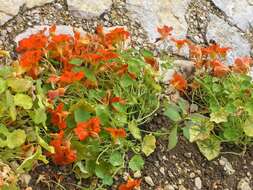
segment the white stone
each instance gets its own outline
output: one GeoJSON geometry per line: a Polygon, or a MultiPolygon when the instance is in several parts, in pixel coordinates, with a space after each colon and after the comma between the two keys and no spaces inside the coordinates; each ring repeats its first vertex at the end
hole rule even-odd
{"type": "Polygon", "coordinates": [[[253,27],[253,1],[251,0],[229,0],[229,3],[228,0],[212,0],[217,7],[224,11],[231,21],[243,30],[247,30],[250,26],[251,24],[253,27]]]}
{"type": "Polygon", "coordinates": [[[32,8],[36,6],[41,6],[47,3],[53,2],[53,0],[0,0],[0,26],[4,24],[6,22],[12,18],[18,13],[21,6],[25,4],[28,8],[32,8]]]}
{"type": "MultiPolygon", "coordinates": [[[[33,34],[35,34],[42,30],[46,29],[46,30],[45,34],[48,35],[48,30],[50,26],[44,25],[40,26],[35,26],[31,28],[28,28],[27,30],[20,34],[15,37],[14,41],[17,43],[21,40],[28,37],[33,34]]],[[[56,34],[67,34],[72,36],[74,35],[73,28],[73,27],[65,25],[57,25],[56,30],[56,34]]],[[[86,33],[81,29],[76,29],[74,30],[78,31],[83,34],[86,33]]]]}
{"type": "Polygon", "coordinates": [[[231,175],[235,173],[235,171],[232,166],[232,164],[226,159],[228,158],[223,157],[222,155],[219,161],[220,165],[223,166],[224,166],[224,168],[225,172],[229,175],[231,175]]]}
{"type": "Polygon", "coordinates": [[[239,182],[237,186],[237,190],[252,190],[250,186],[250,182],[248,178],[242,178],[239,182]]]}
{"type": "Polygon", "coordinates": [[[185,14],[190,0],[134,0],[126,0],[127,6],[126,6],[130,13],[130,17],[134,20],[138,20],[142,25],[146,31],[150,40],[150,41],[154,41],[159,35],[157,31],[157,27],[160,27],[164,25],[172,26],[174,30],[172,31],[173,35],[179,38],[185,38],[187,31],[187,24],[185,18],[185,14]]]}
{"type": "Polygon", "coordinates": [[[155,185],[151,177],[149,176],[145,176],[147,177],[144,177],[145,182],[149,185],[151,186],[155,186],[155,185]]]}
{"type": "Polygon", "coordinates": [[[112,3],[112,0],[67,0],[69,10],[74,16],[79,17],[87,18],[99,16],[100,15],[111,7],[112,3]]]}
{"type": "Polygon", "coordinates": [[[214,40],[219,44],[222,46],[231,47],[232,51],[229,52],[227,60],[229,64],[232,64],[235,57],[242,56],[249,56],[251,50],[250,43],[244,38],[243,37],[240,32],[237,28],[231,26],[223,20],[218,17],[214,15],[210,15],[210,22],[207,29],[207,36],[208,40],[214,40]]]}
{"type": "Polygon", "coordinates": [[[195,186],[198,188],[196,189],[201,189],[202,187],[202,182],[200,178],[201,177],[196,177],[194,181],[195,181],[195,186]]]}

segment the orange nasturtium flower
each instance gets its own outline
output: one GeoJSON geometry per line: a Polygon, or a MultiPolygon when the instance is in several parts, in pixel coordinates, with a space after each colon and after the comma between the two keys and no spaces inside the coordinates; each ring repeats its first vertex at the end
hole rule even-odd
{"type": "Polygon", "coordinates": [[[188,41],[187,39],[179,39],[179,40],[172,38],[172,40],[176,45],[177,49],[179,50],[185,45],[189,42],[188,41]]]}
{"type": "Polygon", "coordinates": [[[84,78],[84,72],[80,71],[79,72],[65,71],[60,77],[60,81],[63,83],[70,84],[74,82],[79,81],[84,78]]]}
{"type": "Polygon", "coordinates": [[[69,112],[63,110],[64,106],[63,102],[62,104],[61,102],[56,108],[55,110],[49,110],[49,111],[51,114],[51,123],[56,126],[60,129],[65,129],[67,126],[66,121],[67,115],[68,117],[69,112]]]}
{"type": "Polygon", "coordinates": [[[162,40],[166,39],[167,37],[171,36],[171,33],[173,29],[172,27],[167,27],[169,26],[165,25],[164,26],[160,28],[158,26],[157,31],[158,31],[160,35],[160,39],[159,40],[161,39],[162,40]]]}
{"type": "Polygon", "coordinates": [[[221,46],[217,44],[213,44],[207,47],[203,48],[202,49],[202,53],[205,55],[209,55],[211,59],[215,59],[218,57],[216,56],[226,57],[227,53],[231,48],[227,47],[221,47],[221,46]]]}
{"type": "Polygon", "coordinates": [[[123,28],[116,28],[109,32],[110,33],[105,34],[105,41],[108,46],[114,45],[120,42],[122,42],[129,38],[130,34],[130,33],[123,28]]]}
{"type": "Polygon", "coordinates": [[[84,140],[90,136],[93,137],[98,137],[98,133],[100,132],[100,119],[98,117],[94,117],[85,122],[81,122],[77,123],[77,127],[74,130],[75,133],[79,139],[80,141],[84,140]]]}
{"type": "Polygon", "coordinates": [[[126,182],[128,183],[121,184],[118,189],[119,190],[134,190],[134,188],[139,187],[141,183],[141,179],[130,179],[126,182]]]}
{"type": "Polygon", "coordinates": [[[65,140],[64,137],[64,131],[62,130],[56,135],[55,139],[54,139],[50,141],[50,145],[54,147],[55,151],[54,153],[48,153],[48,154],[52,159],[52,161],[56,164],[61,165],[65,165],[73,163],[76,159],[77,158],[76,153],[76,151],[71,149],[71,145],[69,140],[65,140]]]}
{"type": "Polygon", "coordinates": [[[217,77],[222,77],[229,73],[230,70],[228,66],[225,65],[218,60],[215,60],[210,62],[210,66],[212,67],[213,71],[213,75],[217,77]]]}
{"type": "Polygon", "coordinates": [[[170,81],[170,82],[176,89],[180,91],[184,91],[187,87],[187,82],[182,75],[182,74],[177,73],[173,73],[175,74],[173,75],[171,80],[170,81]]]}
{"type": "Polygon", "coordinates": [[[125,129],[121,128],[117,129],[119,128],[106,128],[105,130],[110,133],[113,139],[115,140],[119,138],[125,138],[127,134],[126,133],[125,129]]]}
{"type": "Polygon", "coordinates": [[[238,57],[240,58],[236,58],[234,62],[233,69],[233,71],[237,73],[246,74],[248,71],[249,73],[250,67],[253,63],[253,60],[249,57],[238,57]]]}
{"type": "Polygon", "coordinates": [[[159,70],[159,65],[156,59],[152,57],[144,57],[145,62],[150,65],[151,65],[152,68],[157,71],[159,70]]]}
{"type": "Polygon", "coordinates": [[[42,31],[37,34],[34,34],[30,36],[19,41],[18,46],[16,49],[17,52],[22,52],[32,50],[37,50],[45,48],[45,47],[47,44],[48,39],[45,35],[43,31],[42,31]]]}
{"type": "Polygon", "coordinates": [[[29,75],[34,78],[36,78],[39,73],[39,63],[42,58],[43,54],[44,53],[40,50],[30,50],[23,53],[20,58],[20,65],[27,73],[29,75]]]}
{"type": "Polygon", "coordinates": [[[57,97],[64,96],[65,90],[64,88],[59,88],[55,90],[49,90],[47,94],[49,99],[52,100],[56,98],[57,97]]]}

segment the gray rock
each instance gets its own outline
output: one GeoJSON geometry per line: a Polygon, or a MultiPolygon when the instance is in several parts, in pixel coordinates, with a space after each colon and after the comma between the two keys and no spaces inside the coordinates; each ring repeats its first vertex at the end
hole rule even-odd
{"type": "Polygon", "coordinates": [[[187,24],[185,18],[185,14],[190,0],[169,0],[171,1],[165,0],[126,0],[127,5],[126,6],[130,13],[130,17],[134,20],[138,20],[142,25],[147,32],[149,37],[150,41],[154,41],[159,35],[157,31],[157,27],[161,26],[166,25],[172,26],[174,28],[173,35],[184,38],[187,31],[187,24]]]}
{"type": "Polygon", "coordinates": [[[250,182],[248,178],[242,178],[239,182],[237,186],[237,190],[252,190],[250,186],[250,182]]]}
{"type": "Polygon", "coordinates": [[[253,27],[253,4],[252,0],[229,0],[229,4],[227,0],[212,0],[217,7],[224,11],[231,21],[243,30],[245,31],[246,30],[252,25],[253,27]]]}
{"type": "Polygon", "coordinates": [[[195,187],[196,185],[197,189],[201,189],[202,187],[202,182],[200,177],[196,177],[194,181],[195,183],[195,187]]]}
{"type": "Polygon", "coordinates": [[[175,188],[171,185],[166,185],[164,188],[164,190],[175,190],[175,188]]]}
{"type": "Polygon", "coordinates": [[[69,10],[73,15],[77,17],[88,18],[95,17],[100,15],[110,8],[112,4],[112,0],[73,0],[67,0],[69,10]]]}
{"type": "Polygon", "coordinates": [[[144,177],[145,182],[149,185],[151,186],[155,186],[155,185],[151,177],[149,176],[145,176],[147,177],[144,177]]]}
{"type": "Polygon", "coordinates": [[[243,37],[240,32],[237,28],[231,26],[223,20],[218,17],[214,15],[210,15],[210,22],[207,29],[207,36],[208,40],[214,40],[222,46],[231,47],[233,51],[230,51],[228,55],[227,62],[230,64],[232,64],[235,57],[242,56],[249,56],[251,50],[250,43],[244,38],[243,37]]]}
{"type": "Polygon", "coordinates": [[[18,13],[21,6],[25,4],[28,8],[32,8],[36,6],[41,6],[47,3],[53,2],[53,0],[0,0],[0,26],[2,25],[9,20],[14,17],[18,13]]]}
{"type": "Polygon", "coordinates": [[[228,158],[223,157],[222,155],[219,161],[220,165],[223,166],[224,166],[224,168],[225,172],[229,175],[231,175],[235,173],[235,171],[232,166],[232,164],[226,159],[228,158]]]}
{"type": "MultiPolygon", "coordinates": [[[[17,43],[21,40],[28,37],[33,34],[37,33],[42,30],[46,28],[47,30],[50,26],[45,25],[43,26],[35,26],[31,28],[28,28],[27,30],[20,34],[16,36],[17,37],[13,40],[17,43]]],[[[74,35],[73,28],[73,27],[65,25],[57,25],[56,30],[56,34],[65,34],[74,35]]],[[[82,33],[84,33],[85,32],[81,29],[74,29],[82,33]]],[[[48,30],[44,33],[47,35],[48,35],[48,30]]]]}

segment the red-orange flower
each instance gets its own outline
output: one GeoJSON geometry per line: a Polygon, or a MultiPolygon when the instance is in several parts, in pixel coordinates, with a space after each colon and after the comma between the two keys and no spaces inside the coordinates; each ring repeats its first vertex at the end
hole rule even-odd
{"type": "Polygon", "coordinates": [[[221,47],[221,46],[217,44],[213,44],[209,46],[208,47],[202,48],[202,53],[205,55],[209,55],[211,59],[216,59],[218,55],[219,56],[224,57],[228,54],[226,53],[232,48],[226,47],[221,47]]]}
{"type": "Polygon", "coordinates": [[[94,117],[85,122],[79,122],[74,130],[74,131],[77,136],[81,141],[84,140],[90,136],[93,137],[98,137],[98,133],[100,132],[100,119],[98,117],[94,117]]]}
{"type": "Polygon", "coordinates": [[[176,46],[178,49],[179,50],[185,45],[189,42],[188,41],[187,39],[179,39],[179,40],[172,38],[172,40],[176,45],[176,46]]]}
{"type": "Polygon", "coordinates": [[[150,65],[151,65],[151,67],[155,70],[159,70],[159,65],[156,59],[152,57],[144,57],[145,62],[150,65]]]}
{"type": "Polygon", "coordinates": [[[103,61],[108,61],[113,59],[118,58],[118,54],[111,51],[109,51],[104,49],[100,49],[96,51],[102,56],[101,59],[103,61]]]}
{"type": "Polygon", "coordinates": [[[118,189],[119,190],[134,190],[135,187],[139,187],[141,183],[141,179],[130,179],[126,182],[128,183],[122,184],[120,185],[118,189]]]}
{"type": "Polygon", "coordinates": [[[115,140],[119,138],[125,138],[127,134],[126,133],[125,129],[121,128],[117,129],[119,128],[106,128],[105,130],[110,133],[113,139],[115,140]]]}
{"type": "Polygon", "coordinates": [[[237,73],[246,74],[248,71],[249,73],[250,67],[253,63],[253,60],[249,57],[238,57],[240,58],[236,58],[233,66],[233,71],[237,73]]]}
{"type": "Polygon", "coordinates": [[[43,52],[40,50],[31,50],[23,53],[20,58],[20,65],[23,69],[24,68],[28,75],[29,75],[34,78],[39,74],[39,63],[42,58],[43,52]]]}
{"type": "Polygon", "coordinates": [[[51,123],[56,126],[60,129],[65,129],[67,127],[66,123],[66,119],[69,113],[69,112],[63,110],[64,106],[63,102],[62,104],[61,102],[56,108],[55,110],[49,110],[51,114],[51,123]]]}
{"type": "Polygon", "coordinates": [[[222,77],[229,73],[230,70],[228,66],[225,65],[218,60],[213,60],[215,61],[211,61],[210,64],[210,65],[213,70],[213,75],[217,77],[222,77]]]}
{"type": "Polygon", "coordinates": [[[52,159],[55,164],[61,165],[65,165],[73,163],[76,159],[77,158],[76,153],[76,151],[71,149],[71,146],[70,141],[66,140],[64,140],[64,132],[62,129],[56,136],[56,138],[50,141],[50,145],[54,147],[55,151],[55,153],[50,153],[48,154],[52,159]]]}
{"type": "Polygon", "coordinates": [[[223,65],[222,66],[218,66],[213,69],[213,72],[214,76],[218,77],[222,77],[229,73],[230,70],[227,66],[223,65]]]}
{"type": "Polygon", "coordinates": [[[49,83],[55,84],[56,83],[60,80],[59,76],[53,75],[51,75],[47,80],[46,82],[49,83]]]}
{"type": "Polygon", "coordinates": [[[54,35],[51,40],[53,42],[56,44],[65,43],[63,42],[68,42],[73,39],[72,38],[70,35],[64,34],[60,34],[58,35],[54,35]]]}
{"type": "Polygon", "coordinates": [[[60,77],[60,81],[63,83],[70,84],[74,82],[79,81],[84,78],[84,72],[80,71],[79,72],[65,71],[60,77]]]}
{"type": "Polygon", "coordinates": [[[108,46],[117,44],[118,43],[127,40],[130,35],[128,31],[127,31],[123,28],[116,28],[114,29],[105,35],[105,41],[108,46]]]}
{"type": "Polygon", "coordinates": [[[158,26],[157,31],[158,31],[160,35],[162,40],[166,39],[169,35],[170,36],[173,29],[172,27],[167,27],[169,26],[165,25],[164,26],[160,28],[158,26]]]}
{"type": "Polygon", "coordinates": [[[43,32],[41,32],[37,34],[34,34],[30,36],[27,38],[20,40],[19,43],[18,47],[16,49],[17,52],[20,52],[32,50],[36,50],[45,48],[48,39],[47,38],[43,32]]]}
{"type": "Polygon", "coordinates": [[[174,73],[174,74],[171,80],[170,81],[170,82],[176,89],[180,91],[184,91],[187,87],[187,82],[182,75],[178,73],[174,73]]]}

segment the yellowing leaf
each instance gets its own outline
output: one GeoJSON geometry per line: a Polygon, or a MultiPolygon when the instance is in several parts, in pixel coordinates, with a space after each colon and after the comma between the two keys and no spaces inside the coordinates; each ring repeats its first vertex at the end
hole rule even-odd
{"type": "Polygon", "coordinates": [[[248,137],[253,137],[253,119],[252,118],[247,120],[246,120],[243,126],[243,128],[245,135],[250,136],[248,137]]]}
{"type": "Polygon", "coordinates": [[[27,95],[23,94],[16,94],[14,97],[14,104],[17,106],[23,107],[25,109],[31,109],[33,105],[33,102],[31,97],[27,95]]]}
{"type": "Polygon", "coordinates": [[[192,142],[199,140],[204,140],[208,138],[210,134],[210,132],[213,128],[214,127],[212,123],[205,123],[207,124],[202,124],[202,126],[194,125],[189,128],[189,141],[192,142]]]}
{"type": "Polygon", "coordinates": [[[0,94],[4,92],[5,91],[7,87],[6,82],[4,79],[0,78],[0,94]]]}
{"type": "Polygon", "coordinates": [[[18,147],[25,143],[26,137],[25,131],[20,129],[17,129],[12,132],[8,132],[10,131],[4,125],[0,125],[0,136],[5,138],[0,138],[0,147],[2,148],[7,147],[11,149],[18,147]]]}
{"type": "Polygon", "coordinates": [[[8,87],[9,87],[15,92],[25,92],[27,91],[32,87],[33,83],[31,80],[27,79],[24,79],[20,78],[22,79],[16,78],[9,78],[8,80],[7,78],[7,83],[8,87]]]}
{"type": "Polygon", "coordinates": [[[213,136],[205,140],[201,141],[197,141],[197,144],[200,151],[208,160],[211,160],[217,157],[220,153],[220,141],[215,137],[213,136]]]}
{"type": "Polygon", "coordinates": [[[40,160],[44,162],[46,164],[49,162],[47,161],[45,156],[43,154],[42,156],[42,151],[40,146],[39,145],[35,153],[31,156],[25,159],[22,163],[17,169],[17,172],[22,173],[25,171],[29,171],[33,166],[35,161],[40,160]]]}
{"type": "Polygon", "coordinates": [[[135,139],[141,140],[141,135],[140,130],[137,126],[135,122],[131,122],[130,124],[129,122],[128,128],[130,132],[133,136],[135,139]]]}
{"type": "Polygon", "coordinates": [[[212,121],[216,123],[218,123],[227,122],[227,118],[229,114],[226,112],[224,108],[222,108],[217,112],[212,112],[210,115],[210,121],[212,121]]]}
{"type": "Polygon", "coordinates": [[[149,134],[151,135],[146,135],[143,140],[142,147],[142,152],[147,156],[148,156],[152,153],[153,153],[156,147],[156,139],[153,135],[149,134]]]}

